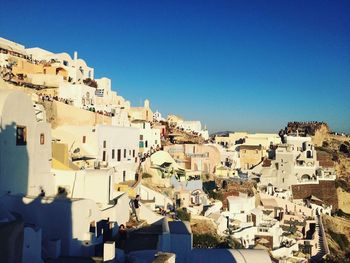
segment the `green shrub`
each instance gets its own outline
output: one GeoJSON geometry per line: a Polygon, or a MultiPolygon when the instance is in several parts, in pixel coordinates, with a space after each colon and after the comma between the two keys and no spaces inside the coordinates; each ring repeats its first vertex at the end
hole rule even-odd
{"type": "Polygon", "coordinates": [[[143,173],[142,175],[142,179],[151,178],[152,178],[152,175],[147,173],[143,173]]]}
{"type": "Polygon", "coordinates": [[[334,241],[337,243],[342,250],[347,250],[349,245],[349,242],[346,235],[334,232],[330,230],[329,229],[329,233],[334,241]]]}
{"type": "Polygon", "coordinates": [[[193,247],[196,248],[215,248],[219,246],[220,242],[220,241],[218,238],[218,237],[208,233],[204,233],[206,234],[194,234],[193,237],[193,247]]]}
{"type": "Polygon", "coordinates": [[[227,236],[221,240],[219,236],[218,236],[214,234],[206,233],[202,233],[204,234],[193,234],[193,247],[196,248],[216,248],[235,249],[239,249],[243,248],[243,247],[239,241],[229,236],[227,236]]]}
{"type": "Polygon", "coordinates": [[[182,221],[190,221],[191,217],[190,213],[188,213],[185,209],[181,208],[179,209],[177,209],[177,217],[182,221]]]}

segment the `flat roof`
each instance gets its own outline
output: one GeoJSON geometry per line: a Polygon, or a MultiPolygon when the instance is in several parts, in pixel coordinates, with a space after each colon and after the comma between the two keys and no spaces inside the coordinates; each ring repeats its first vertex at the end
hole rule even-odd
{"type": "Polygon", "coordinates": [[[172,234],[191,234],[184,222],[180,221],[170,221],[172,222],[168,222],[171,235],[172,234]]]}

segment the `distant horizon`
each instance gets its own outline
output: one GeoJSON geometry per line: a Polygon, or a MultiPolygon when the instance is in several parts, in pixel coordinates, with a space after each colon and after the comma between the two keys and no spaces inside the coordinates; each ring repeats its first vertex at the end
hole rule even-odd
{"type": "Polygon", "coordinates": [[[97,4],[65,1],[47,3],[43,0],[25,1],[5,1],[0,12],[0,36],[29,47],[39,47],[56,53],[66,52],[72,55],[75,50],[94,69],[96,78],[105,77],[112,79],[112,88],[134,105],[139,105],[146,98],[150,100],[152,110],[159,110],[163,115],[172,114],[180,115],[187,120],[200,120],[211,133],[224,130],[231,130],[255,132],[277,132],[293,120],[303,121],[314,120],[327,122],[332,131],[350,133],[350,1],[300,1],[286,2],[274,0],[267,2],[253,0],[248,3],[244,1],[181,1],[166,2],[156,0],[144,1],[101,1],[97,4]]]}

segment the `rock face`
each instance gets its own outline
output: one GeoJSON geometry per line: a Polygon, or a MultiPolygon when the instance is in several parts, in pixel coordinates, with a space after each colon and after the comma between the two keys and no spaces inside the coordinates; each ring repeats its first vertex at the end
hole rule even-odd
{"type": "Polygon", "coordinates": [[[343,153],[348,154],[350,153],[350,146],[347,144],[345,144],[349,142],[347,142],[342,144],[341,144],[339,148],[339,151],[343,153]]]}
{"type": "Polygon", "coordinates": [[[301,136],[315,136],[317,131],[323,131],[322,133],[327,132],[325,133],[330,133],[330,131],[329,127],[327,123],[314,121],[312,122],[289,122],[287,125],[286,130],[287,134],[294,134],[298,133],[301,136]]]}

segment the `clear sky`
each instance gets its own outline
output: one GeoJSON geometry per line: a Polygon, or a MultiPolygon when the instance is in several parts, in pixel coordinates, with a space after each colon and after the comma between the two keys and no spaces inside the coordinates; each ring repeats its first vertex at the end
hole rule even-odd
{"type": "Polygon", "coordinates": [[[6,0],[1,3],[0,14],[0,36],[31,47],[38,46],[54,52],[67,52],[72,55],[76,49],[81,57],[87,61],[88,65],[95,68],[95,77],[108,77],[112,79],[113,89],[137,106],[146,98],[150,99],[152,108],[165,114],[174,113],[190,120],[201,120],[211,132],[222,130],[277,131],[291,121],[319,120],[328,122],[333,130],[350,132],[350,1],[313,1],[309,0],[269,1],[217,1],[164,0],[160,1],[132,0],[66,1],[6,0]]]}

